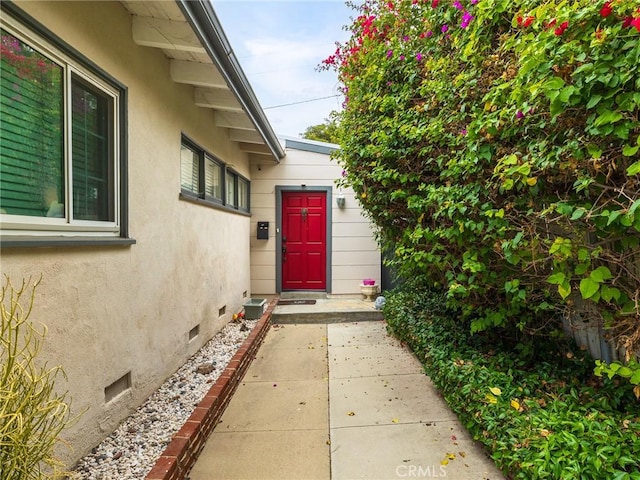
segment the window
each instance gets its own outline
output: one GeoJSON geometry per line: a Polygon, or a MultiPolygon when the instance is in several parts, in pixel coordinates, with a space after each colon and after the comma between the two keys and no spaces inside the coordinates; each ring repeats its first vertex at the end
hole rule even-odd
{"type": "Polygon", "coordinates": [[[238,176],[238,209],[245,211],[249,211],[249,182],[242,178],[238,176]]]}
{"type": "Polygon", "coordinates": [[[180,166],[181,176],[181,194],[187,198],[197,198],[214,205],[221,205],[228,208],[249,213],[249,180],[230,170],[221,162],[203,150],[187,137],[182,138],[180,166]]]}
{"type": "Polygon", "coordinates": [[[206,196],[210,197],[217,201],[222,202],[223,188],[222,180],[223,178],[223,168],[221,164],[210,157],[206,155],[205,160],[205,192],[206,196]]]}
{"type": "Polygon", "coordinates": [[[122,235],[120,185],[122,127],[120,117],[125,88],[70,55],[62,44],[48,41],[5,15],[0,31],[0,81],[3,87],[0,91],[0,216],[3,235],[48,234],[117,236],[122,235]]]}
{"type": "Polygon", "coordinates": [[[236,193],[236,175],[229,171],[227,173],[226,190],[227,204],[230,206],[235,207],[237,206],[236,193]]]}
{"type": "Polygon", "coordinates": [[[199,162],[198,153],[188,146],[183,143],[181,149],[181,187],[184,191],[195,194],[199,194],[200,191],[199,186],[199,162]]]}

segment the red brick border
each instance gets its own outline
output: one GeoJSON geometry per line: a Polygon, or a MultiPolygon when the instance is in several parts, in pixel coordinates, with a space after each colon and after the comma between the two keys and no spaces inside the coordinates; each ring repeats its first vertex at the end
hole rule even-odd
{"type": "Polygon", "coordinates": [[[234,392],[244,375],[269,329],[272,311],[277,304],[277,297],[269,303],[267,309],[217,380],[197,406],[181,429],[176,433],[147,476],[145,480],[183,480],[193,466],[207,439],[222,415],[234,392]]]}

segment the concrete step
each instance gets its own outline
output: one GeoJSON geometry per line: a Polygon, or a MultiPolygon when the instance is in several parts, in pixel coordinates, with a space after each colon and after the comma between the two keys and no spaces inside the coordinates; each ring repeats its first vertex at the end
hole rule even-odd
{"type": "Polygon", "coordinates": [[[327,292],[309,291],[290,291],[288,292],[280,292],[280,299],[327,299],[327,292]]]}
{"type": "MultiPolygon", "coordinates": [[[[369,321],[378,321],[383,319],[382,311],[375,309],[374,302],[366,300],[361,296],[347,296],[331,295],[326,298],[316,298],[314,304],[282,305],[277,305],[273,311],[272,318],[272,323],[291,324],[322,324],[369,321]]],[[[301,300],[310,298],[301,296],[295,299],[301,300]]]]}

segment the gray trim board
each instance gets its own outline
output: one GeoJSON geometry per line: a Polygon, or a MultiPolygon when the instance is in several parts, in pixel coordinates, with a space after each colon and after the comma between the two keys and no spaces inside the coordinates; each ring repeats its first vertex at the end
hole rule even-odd
{"type": "Polygon", "coordinates": [[[286,139],[285,137],[285,147],[291,149],[323,154],[328,155],[339,149],[339,146],[334,144],[324,144],[320,142],[316,142],[312,143],[307,140],[300,140],[286,139]]]}
{"type": "Polygon", "coordinates": [[[136,239],[116,237],[111,238],[107,237],[76,237],[64,236],[54,237],[44,236],[40,237],[34,236],[5,236],[0,238],[0,248],[26,248],[49,247],[69,247],[88,246],[97,247],[101,246],[118,247],[128,246],[136,244],[136,239]]]}

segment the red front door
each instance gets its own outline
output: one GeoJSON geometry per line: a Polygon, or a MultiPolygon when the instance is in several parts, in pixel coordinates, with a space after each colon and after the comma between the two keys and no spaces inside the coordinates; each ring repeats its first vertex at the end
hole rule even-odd
{"type": "Polygon", "coordinates": [[[282,290],[326,290],[326,192],[282,192],[282,290]]]}

